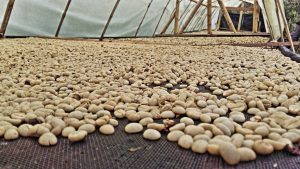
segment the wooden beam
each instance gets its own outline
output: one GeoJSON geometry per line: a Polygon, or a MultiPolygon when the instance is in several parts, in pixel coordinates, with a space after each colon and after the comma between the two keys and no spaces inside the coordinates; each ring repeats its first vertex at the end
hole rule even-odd
{"type": "Polygon", "coordinates": [[[258,1],[256,0],[254,0],[253,9],[253,27],[252,29],[254,33],[257,33],[258,31],[259,14],[259,10],[258,12],[259,8],[258,1]]]}
{"type": "Polygon", "coordinates": [[[211,36],[212,32],[212,0],[208,0],[207,3],[207,28],[208,34],[210,34],[211,36]]]}
{"type": "Polygon", "coordinates": [[[166,4],[160,17],[158,22],[152,35],[152,37],[155,37],[155,34],[160,24],[162,18],[167,8],[171,1],[172,0],[168,0],[167,4],[166,4]]]}
{"type": "Polygon", "coordinates": [[[284,24],[286,33],[289,41],[291,45],[292,50],[295,54],[295,49],[293,41],[291,37],[290,31],[289,28],[287,21],[287,20],[284,13],[281,5],[279,1],[280,0],[276,0],[276,2],[278,6],[281,16],[283,19],[284,24]]]}
{"type": "Polygon", "coordinates": [[[1,37],[4,37],[5,35],[6,29],[8,25],[9,21],[13,8],[15,1],[16,0],[9,0],[8,4],[7,5],[6,10],[4,15],[2,24],[1,25],[0,31],[1,37]]]}
{"type": "MultiPolygon", "coordinates": [[[[241,29],[242,22],[244,13],[243,9],[242,11],[240,11],[239,19],[237,31],[240,31],[241,29]]],[[[243,1],[242,0],[241,4],[242,2],[241,7],[245,7],[243,6],[245,5],[243,1]]]]}
{"type": "Polygon", "coordinates": [[[285,40],[283,33],[284,32],[281,32],[283,30],[282,27],[281,19],[279,18],[281,18],[279,12],[280,14],[278,5],[275,1],[275,5],[276,9],[275,10],[277,18],[279,30],[280,30],[281,38],[281,41],[284,42],[285,40]]]}
{"type": "Polygon", "coordinates": [[[114,6],[112,11],[108,19],[103,31],[99,40],[102,41],[109,25],[111,21],[118,6],[120,2],[120,0],[117,0],[117,1],[114,6]]]}
{"type": "Polygon", "coordinates": [[[60,31],[65,18],[70,5],[72,1],[73,0],[68,0],[68,1],[65,8],[61,18],[56,32],[55,37],[58,37],[60,31]]]}
{"type": "Polygon", "coordinates": [[[216,30],[220,30],[221,22],[222,17],[223,15],[221,11],[220,10],[217,22],[217,25],[216,30]]]}
{"type": "MultiPolygon", "coordinates": [[[[216,32],[211,35],[209,35],[206,33],[188,33],[176,35],[178,37],[236,37],[253,36],[270,37],[270,35],[269,33],[265,33],[259,32],[260,33],[246,32],[236,32],[238,33],[228,32],[224,33],[220,32],[216,32]]],[[[174,35],[172,34],[166,34],[162,35],[156,35],[156,37],[174,37],[174,35]]]]}
{"type": "MultiPolygon", "coordinates": [[[[181,22],[182,23],[182,21],[184,21],[184,19],[187,15],[191,9],[189,9],[190,6],[191,4],[191,2],[190,2],[183,12],[182,15],[180,16],[180,18],[179,18],[179,22],[181,22]],[[188,10],[189,9],[189,10],[188,10]]],[[[180,25],[180,24],[179,25],[180,25]]]]}
{"type": "Polygon", "coordinates": [[[174,30],[174,33],[175,35],[179,33],[179,18],[180,10],[179,12],[180,8],[180,0],[176,0],[176,4],[175,15],[174,30]]]}
{"type": "Polygon", "coordinates": [[[174,19],[175,17],[175,10],[171,15],[167,23],[164,27],[160,34],[164,34],[167,30],[174,19]]]}
{"type": "Polygon", "coordinates": [[[147,8],[141,21],[136,31],[135,36],[136,38],[138,33],[140,29],[140,28],[143,23],[146,16],[153,1],[154,0],[151,0],[150,3],[149,3],[147,8]]]}
{"type": "Polygon", "coordinates": [[[241,7],[226,7],[227,11],[240,11],[247,12],[251,12],[255,9],[252,7],[247,7],[249,8],[241,7]]]}
{"type": "Polygon", "coordinates": [[[199,0],[195,7],[194,6],[193,10],[184,24],[179,32],[179,34],[182,34],[190,23],[193,18],[200,7],[203,1],[204,0],[199,0]]]}
{"type": "Polygon", "coordinates": [[[233,23],[227,10],[223,2],[223,0],[217,0],[221,9],[222,12],[226,20],[228,26],[231,31],[236,33],[236,30],[233,23]]]}

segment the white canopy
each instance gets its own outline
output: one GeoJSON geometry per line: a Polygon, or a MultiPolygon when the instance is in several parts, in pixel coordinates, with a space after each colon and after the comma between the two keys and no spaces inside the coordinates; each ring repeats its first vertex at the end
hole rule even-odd
{"type": "MultiPolygon", "coordinates": [[[[105,37],[117,37],[152,36],[160,33],[174,10],[176,1],[174,0],[121,0],[111,21],[105,34],[105,37]]],[[[54,36],[56,32],[64,10],[68,0],[15,0],[14,7],[8,25],[5,36],[54,36]]],[[[95,38],[100,37],[111,12],[117,0],[72,0],[59,33],[59,37],[90,37],[95,38]]],[[[193,19],[185,31],[199,31],[207,28],[207,19],[206,15],[207,11],[205,6],[201,6],[193,19]]],[[[259,4],[263,11],[265,25],[269,25],[265,16],[270,16],[270,22],[273,27],[272,32],[278,30],[278,21],[272,7],[274,0],[264,0],[267,12],[265,11],[263,1],[259,0],[259,4]]],[[[196,3],[189,0],[181,0],[180,7],[180,25],[182,26],[184,22],[188,17],[196,3]]],[[[220,11],[220,7],[214,7],[212,13],[212,27],[215,29],[220,11]]],[[[0,25],[2,20],[8,0],[0,0],[0,25]]],[[[241,4],[241,0],[224,0],[225,6],[230,7],[236,7],[241,4]]],[[[174,23],[172,23],[166,33],[172,33],[174,23]]],[[[252,4],[254,0],[243,0],[252,4]]],[[[214,6],[218,6],[217,2],[213,0],[214,6]]],[[[204,0],[205,5],[207,0],[204,0]]],[[[266,26],[268,32],[268,26],[266,26]]]]}

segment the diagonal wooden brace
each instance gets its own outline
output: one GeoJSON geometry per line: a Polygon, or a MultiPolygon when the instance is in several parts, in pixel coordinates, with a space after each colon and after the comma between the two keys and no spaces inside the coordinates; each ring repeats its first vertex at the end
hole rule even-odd
{"type": "Polygon", "coordinates": [[[0,30],[0,38],[5,36],[6,29],[8,25],[9,21],[13,8],[15,1],[16,0],[9,0],[8,4],[7,5],[3,20],[0,30]]]}

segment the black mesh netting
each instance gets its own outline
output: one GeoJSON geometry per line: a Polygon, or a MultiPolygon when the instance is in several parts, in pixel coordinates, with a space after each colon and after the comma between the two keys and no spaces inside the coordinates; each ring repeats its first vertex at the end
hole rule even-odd
{"type": "Polygon", "coordinates": [[[268,156],[258,156],[256,161],[245,163],[241,163],[236,166],[229,166],[219,157],[206,154],[204,155],[195,154],[190,150],[184,150],[178,147],[176,143],[171,143],[166,140],[166,134],[163,134],[161,140],[152,142],[144,140],[141,134],[134,134],[128,135],[123,130],[128,121],[121,120],[115,134],[111,136],[100,135],[99,132],[90,135],[82,142],[70,144],[68,140],[64,138],[59,138],[58,145],[51,147],[42,147],[38,144],[37,139],[31,138],[22,138],[15,141],[9,142],[0,139],[0,169],[7,169],[27,168],[58,169],[64,168],[69,169],[76,169],[127,168],[176,168],[180,169],[199,168],[208,168],[212,169],[225,168],[233,168],[248,169],[252,168],[263,169],[271,169],[279,168],[300,169],[300,157],[292,156],[285,152],[278,152],[268,156]]]}

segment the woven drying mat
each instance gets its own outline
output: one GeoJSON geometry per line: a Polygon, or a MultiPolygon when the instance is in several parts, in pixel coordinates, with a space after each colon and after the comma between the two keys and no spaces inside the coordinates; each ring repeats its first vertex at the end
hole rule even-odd
{"type": "Polygon", "coordinates": [[[152,142],[144,140],[141,133],[128,135],[122,130],[127,123],[127,120],[121,120],[115,134],[111,136],[100,135],[98,131],[90,135],[82,142],[70,144],[66,138],[59,138],[58,145],[51,147],[43,147],[38,144],[37,139],[31,138],[21,138],[17,140],[8,142],[0,138],[0,169],[33,169],[37,168],[42,169],[104,169],[130,168],[145,169],[151,168],[155,169],[159,168],[186,169],[196,168],[213,169],[229,168],[246,169],[282,169],[300,169],[300,157],[292,156],[285,152],[278,152],[268,156],[258,156],[257,160],[252,162],[242,163],[236,166],[229,166],[219,157],[206,154],[202,155],[194,153],[190,150],[184,150],[178,147],[176,143],[171,143],[166,140],[166,134],[164,133],[159,141],[152,142]]]}

